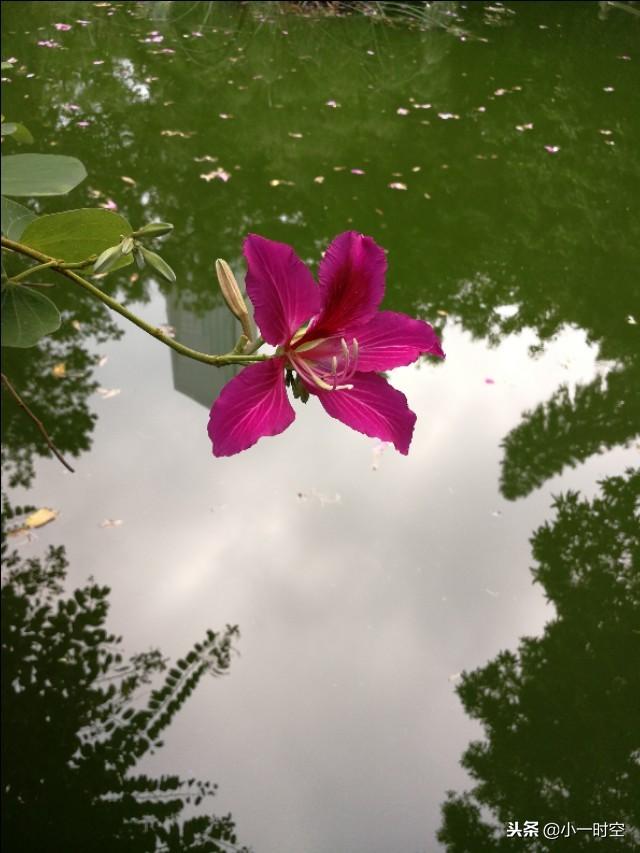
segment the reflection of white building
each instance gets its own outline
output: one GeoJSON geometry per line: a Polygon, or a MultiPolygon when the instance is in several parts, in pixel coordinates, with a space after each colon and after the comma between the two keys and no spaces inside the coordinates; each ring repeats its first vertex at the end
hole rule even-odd
{"type": "MultiPolygon", "coordinates": [[[[174,327],[177,340],[199,351],[214,354],[223,354],[233,349],[242,331],[239,323],[224,304],[217,307],[202,315],[197,314],[179,304],[175,294],[171,293],[167,299],[167,309],[168,323],[174,327]]],[[[228,365],[221,367],[210,366],[183,356],[172,350],[171,355],[174,388],[209,409],[225,384],[238,373],[241,367],[237,365],[228,365]]]]}

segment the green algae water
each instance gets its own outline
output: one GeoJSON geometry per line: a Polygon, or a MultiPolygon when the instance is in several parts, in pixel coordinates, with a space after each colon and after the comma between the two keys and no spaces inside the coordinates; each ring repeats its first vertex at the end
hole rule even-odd
{"type": "MultiPolygon", "coordinates": [[[[243,282],[242,242],[249,232],[287,243],[314,269],[332,237],[348,229],[371,235],[388,253],[385,308],[425,319],[438,330],[447,359],[423,361],[389,375],[418,417],[409,457],[330,420],[315,401],[297,402],[293,427],[234,458],[214,459],[207,434],[208,409],[237,368],[216,369],[181,358],[65,282],[55,284],[63,326],[30,350],[3,349],[3,368],[77,471],[70,475],[51,457],[35,425],[3,394],[3,486],[12,506],[49,507],[59,515],[46,526],[8,539],[23,560],[41,558],[49,545],[66,547],[66,595],[92,578],[110,589],[107,625],[129,654],[159,647],[173,662],[210,630],[239,625],[227,676],[201,681],[163,736],[164,746],[139,763],[144,773],[208,779],[219,785],[215,798],[186,808],[233,815],[238,842],[259,853],[412,853],[436,850],[499,851],[518,842],[545,851],[544,826],[575,826],[555,843],[574,850],[592,846],[595,823],[624,827],[608,844],[629,851],[640,845],[637,706],[639,638],[638,463],[640,414],[640,8],[634,3],[437,3],[382,15],[380,3],[347,15],[284,3],[4,3],[3,10],[3,115],[27,125],[36,140],[31,149],[81,158],[89,178],[68,196],[29,202],[37,212],[98,206],[119,210],[136,227],[153,220],[170,221],[176,230],[158,245],[178,276],[174,286],[128,267],[100,283],[108,292],[194,349],[226,353],[240,332],[216,288],[214,259],[225,258],[243,282]]],[[[10,681],[3,689],[7,741],[21,746],[6,753],[5,813],[12,816],[21,783],[26,823],[4,821],[8,850],[41,851],[24,829],[52,810],[69,772],[39,701],[19,703],[10,681]]],[[[67,816],[87,845],[50,846],[50,850],[102,849],[98,830],[78,805],[67,816]]],[[[64,667],[52,670],[48,703],[70,703],[64,667]]],[[[192,850],[232,849],[204,841],[192,850]]]]}

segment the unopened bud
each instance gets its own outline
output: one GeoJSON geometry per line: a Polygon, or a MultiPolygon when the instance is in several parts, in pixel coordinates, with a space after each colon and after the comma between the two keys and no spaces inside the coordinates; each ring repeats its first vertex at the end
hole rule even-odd
{"type": "Polygon", "coordinates": [[[131,253],[134,247],[134,239],[131,237],[127,237],[122,240],[120,246],[122,255],[127,255],[131,253]]]}
{"type": "Polygon", "coordinates": [[[110,247],[103,251],[98,257],[94,264],[93,272],[97,274],[107,272],[119,261],[122,256],[120,243],[118,245],[110,247]]]}
{"type": "Polygon", "coordinates": [[[170,233],[174,227],[172,224],[163,222],[156,222],[152,223],[148,223],[141,228],[134,232],[135,236],[161,236],[170,233]]]}
{"type": "Polygon", "coordinates": [[[176,280],[176,276],[173,270],[165,260],[155,253],[141,246],[140,245],[140,250],[145,260],[164,278],[171,283],[175,283],[176,280]]]}
{"type": "Polygon", "coordinates": [[[244,333],[249,340],[251,340],[252,335],[248,309],[232,271],[227,262],[221,259],[217,259],[215,263],[216,272],[221,291],[227,305],[232,313],[240,322],[244,333]]]}
{"type": "Polygon", "coordinates": [[[139,246],[134,246],[133,252],[137,267],[141,270],[145,267],[145,259],[141,249],[139,246]]]}

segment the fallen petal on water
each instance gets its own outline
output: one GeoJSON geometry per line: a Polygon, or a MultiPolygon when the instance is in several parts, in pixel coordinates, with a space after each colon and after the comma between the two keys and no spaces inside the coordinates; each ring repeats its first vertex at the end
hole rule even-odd
{"type": "Polygon", "coordinates": [[[115,397],[121,393],[121,389],[117,388],[110,389],[99,387],[96,392],[104,399],[109,399],[115,397]]]}
{"type": "Polygon", "coordinates": [[[32,529],[41,527],[55,520],[59,515],[59,511],[48,508],[41,508],[29,515],[24,522],[23,528],[32,529]]]}
{"type": "Polygon", "coordinates": [[[226,182],[231,178],[231,174],[221,168],[219,168],[208,173],[201,174],[200,178],[208,182],[215,179],[220,180],[226,182]]]}

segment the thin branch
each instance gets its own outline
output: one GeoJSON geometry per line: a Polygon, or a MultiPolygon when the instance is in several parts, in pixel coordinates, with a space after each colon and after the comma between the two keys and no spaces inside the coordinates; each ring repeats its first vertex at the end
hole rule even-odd
{"type": "Polygon", "coordinates": [[[8,281],[11,283],[17,283],[37,272],[44,270],[53,266],[58,262],[54,260],[30,267],[18,274],[12,277],[8,281]]]}
{"type": "Polygon", "coordinates": [[[231,364],[249,364],[268,360],[270,356],[236,354],[232,352],[221,355],[212,355],[195,350],[180,343],[167,335],[160,329],[148,323],[84,278],[69,269],[69,265],[45,255],[30,247],[2,236],[1,243],[3,247],[22,255],[47,264],[54,260],[49,269],[73,281],[105,304],[114,311],[120,314],[150,335],[182,355],[209,365],[220,366],[231,364]]]}
{"type": "Polygon", "coordinates": [[[22,399],[7,377],[3,373],[0,374],[2,383],[14,398],[18,404],[34,422],[43,436],[47,444],[53,453],[58,459],[71,473],[75,473],[73,468],[67,462],[58,450],[52,440],[49,436],[43,424],[22,399]]]}

